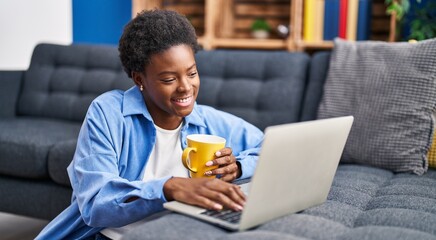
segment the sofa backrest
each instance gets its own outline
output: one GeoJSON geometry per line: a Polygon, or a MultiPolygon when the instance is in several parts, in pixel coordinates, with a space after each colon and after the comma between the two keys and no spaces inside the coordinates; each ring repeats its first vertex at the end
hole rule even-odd
{"type": "MultiPolygon", "coordinates": [[[[252,123],[261,129],[271,125],[314,119],[321,98],[322,90],[327,71],[330,54],[327,52],[316,54],[312,57],[304,53],[281,51],[225,50],[213,50],[211,51],[199,51],[196,56],[197,65],[201,81],[200,93],[197,102],[201,104],[209,105],[221,110],[237,115],[252,123]]],[[[125,90],[133,86],[133,81],[127,77],[122,68],[118,55],[118,50],[113,46],[89,45],[73,45],[67,46],[51,44],[39,44],[35,48],[29,68],[24,75],[23,88],[19,98],[17,113],[19,115],[52,118],[77,121],[82,121],[92,100],[100,94],[113,89],[125,90]]]]}
{"type": "Polygon", "coordinates": [[[233,50],[216,50],[212,51],[199,51],[196,56],[197,65],[201,81],[198,103],[212,106],[216,108],[236,115],[250,122],[263,130],[266,126],[299,121],[301,112],[310,58],[307,54],[303,53],[280,51],[255,51],[233,50]]]}
{"type": "Polygon", "coordinates": [[[316,119],[317,115],[318,108],[322,98],[324,85],[328,72],[330,58],[331,52],[327,51],[317,52],[311,57],[309,74],[306,89],[302,111],[300,121],[305,121],[312,120],[316,119]]]}
{"type": "Polygon", "coordinates": [[[134,84],[123,71],[118,55],[118,50],[113,46],[79,45],[64,46],[49,44],[39,44],[34,50],[29,69],[25,72],[22,92],[19,98],[17,113],[19,115],[53,118],[67,120],[82,121],[90,104],[93,99],[104,92],[114,89],[120,89],[125,90],[134,84]]]}

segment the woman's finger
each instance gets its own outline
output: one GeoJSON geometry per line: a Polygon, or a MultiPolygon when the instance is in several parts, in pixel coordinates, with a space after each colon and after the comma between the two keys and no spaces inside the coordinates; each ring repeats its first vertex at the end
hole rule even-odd
{"type": "Polygon", "coordinates": [[[233,163],[229,165],[223,165],[223,166],[213,170],[209,171],[204,174],[208,175],[216,175],[221,174],[221,175],[237,173],[238,169],[238,165],[235,163],[233,163]]]}
{"type": "Polygon", "coordinates": [[[242,192],[242,196],[237,192],[239,187],[239,186],[228,183],[221,180],[216,179],[208,182],[208,189],[213,191],[204,191],[204,196],[211,200],[219,203],[224,205],[225,207],[233,210],[238,211],[242,210],[243,206],[245,203],[245,197],[242,192]]]}
{"type": "Polygon", "coordinates": [[[206,165],[207,166],[214,166],[227,165],[236,162],[236,157],[235,159],[234,155],[226,155],[219,158],[217,158],[207,162],[206,165]]]}
{"type": "Polygon", "coordinates": [[[206,163],[206,166],[223,165],[229,164],[235,161],[237,161],[236,160],[232,153],[232,149],[230,148],[223,148],[215,153],[215,156],[216,158],[206,163]]]}
{"type": "Polygon", "coordinates": [[[231,155],[232,153],[232,149],[228,147],[227,147],[225,148],[224,148],[220,150],[215,153],[215,156],[218,157],[226,155],[231,155]]]}

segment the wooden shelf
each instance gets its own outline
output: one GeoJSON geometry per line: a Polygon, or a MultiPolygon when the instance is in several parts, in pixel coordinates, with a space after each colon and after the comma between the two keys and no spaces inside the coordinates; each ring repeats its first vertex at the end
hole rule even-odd
{"type": "Polygon", "coordinates": [[[333,48],[334,44],[333,41],[329,41],[313,42],[307,42],[299,41],[301,42],[297,42],[296,45],[297,49],[329,49],[333,48]]]}
{"type": "MultiPolygon", "coordinates": [[[[332,49],[334,45],[332,41],[306,42],[303,38],[303,17],[304,0],[200,0],[132,0],[134,12],[134,16],[141,9],[163,8],[177,11],[187,16],[190,20],[199,35],[198,42],[207,50],[222,48],[255,49],[299,51],[332,49]],[[285,39],[280,39],[278,35],[273,32],[270,39],[260,40],[251,38],[250,31],[251,23],[258,17],[264,17],[274,30],[280,24],[288,25],[291,31],[290,35],[285,39]]],[[[373,30],[370,39],[375,40],[388,40],[386,33],[390,31],[389,20],[393,18],[385,15],[386,8],[383,0],[373,0],[373,17],[372,26],[373,30]]]]}
{"type": "MultiPolygon", "coordinates": [[[[277,49],[287,49],[287,40],[275,39],[253,39],[249,38],[245,39],[225,38],[215,38],[208,43],[217,48],[231,48],[254,49],[266,49],[270,50],[277,49]]],[[[205,45],[205,38],[201,37],[198,40],[200,44],[205,45]]]]}

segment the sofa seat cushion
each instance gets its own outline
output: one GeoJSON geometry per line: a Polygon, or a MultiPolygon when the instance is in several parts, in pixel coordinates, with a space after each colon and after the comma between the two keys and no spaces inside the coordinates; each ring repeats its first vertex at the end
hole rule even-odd
{"type": "Polygon", "coordinates": [[[77,143],[77,139],[73,139],[71,140],[63,141],[55,144],[50,150],[48,156],[48,172],[51,179],[55,182],[62,185],[70,187],[71,185],[67,171],[67,167],[71,162],[73,158],[77,143]]]}
{"type": "Polygon", "coordinates": [[[224,240],[235,239],[388,239],[436,239],[436,170],[430,170],[422,176],[409,173],[394,174],[390,171],[377,168],[351,164],[343,164],[338,168],[327,200],[324,204],[310,208],[298,214],[290,214],[263,224],[249,231],[231,233],[216,227],[188,217],[172,213],[153,221],[137,227],[127,234],[126,239],[216,239],[224,240]]]}
{"type": "Polygon", "coordinates": [[[20,118],[0,119],[0,146],[0,173],[5,175],[29,178],[49,178],[47,163],[49,151],[56,143],[77,138],[81,124],[76,122],[38,118],[24,117],[18,117],[20,118]]]}

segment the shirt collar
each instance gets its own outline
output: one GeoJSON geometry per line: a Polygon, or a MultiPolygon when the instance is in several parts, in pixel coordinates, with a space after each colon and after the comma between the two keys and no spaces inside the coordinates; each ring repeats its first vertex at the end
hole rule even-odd
{"type": "Polygon", "coordinates": [[[125,91],[123,99],[123,107],[122,111],[124,116],[142,114],[147,119],[151,121],[152,121],[151,115],[148,111],[146,106],[142,95],[141,92],[137,86],[133,86],[133,87],[125,91]]]}
{"type": "Polygon", "coordinates": [[[196,125],[202,127],[206,127],[205,121],[203,116],[199,111],[199,107],[198,109],[197,103],[195,103],[193,111],[189,115],[185,117],[185,121],[186,125],[191,124],[196,125]]]}
{"type": "MultiPolygon", "coordinates": [[[[134,86],[126,91],[125,91],[123,99],[123,116],[142,114],[147,119],[152,122],[153,122],[152,118],[147,108],[145,103],[141,92],[137,86],[134,86]]],[[[206,126],[203,116],[199,113],[197,104],[196,102],[194,108],[190,115],[185,117],[185,124],[191,124],[203,127],[207,127],[206,126]]]]}

